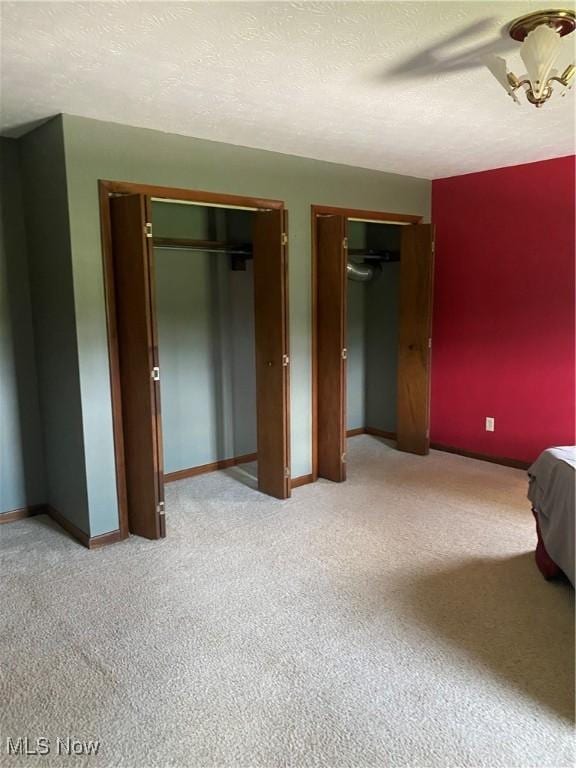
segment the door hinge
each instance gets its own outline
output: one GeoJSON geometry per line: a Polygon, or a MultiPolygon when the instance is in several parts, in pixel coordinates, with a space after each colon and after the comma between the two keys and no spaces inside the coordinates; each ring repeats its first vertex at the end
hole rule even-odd
{"type": "Polygon", "coordinates": [[[434,256],[435,253],[435,240],[433,240],[431,244],[431,251],[434,256]]]}
{"type": "Polygon", "coordinates": [[[428,348],[431,349],[432,345],[432,339],[430,336],[428,339],[428,348]]]}
{"type": "Polygon", "coordinates": [[[282,246],[286,246],[288,243],[288,234],[284,232],[283,231],[281,238],[281,244],[282,246]]]}
{"type": "Polygon", "coordinates": [[[346,463],[347,458],[346,456],[346,452],[343,452],[341,455],[341,461],[342,463],[346,463]]]}
{"type": "Polygon", "coordinates": [[[343,348],[341,352],[341,358],[344,360],[348,359],[347,358],[347,348],[343,348]]]}
{"type": "Polygon", "coordinates": [[[162,501],[157,504],[157,511],[160,515],[164,515],[165,513],[165,503],[166,502],[162,501]]]}
{"type": "Polygon", "coordinates": [[[430,431],[429,427],[426,431],[426,438],[429,439],[430,437],[430,431]]]}
{"type": "Polygon", "coordinates": [[[342,245],[344,249],[348,249],[348,238],[346,237],[344,237],[342,244],[342,245]]]}
{"type": "Polygon", "coordinates": [[[152,228],[152,223],[148,222],[145,225],[144,229],[145,235],[148,239],[153,237],[152,228]]]}
{"type": "Polygon", "coordinates": [[[290,478],[290,469],[289,467],[285,467],[284,472],[284,477],[286,478],[290,478]]]}
{"type": "Polygon", "coordinates": [[[289,365],[290,361],[289,355],[285,354],[282,357],[282,364],[285,368],[286,367],[289,365]]]}
{"type": "Polygon", "coordinates": [[[160,370],[158,366],[154,366],[151,372],[151,376],[152,380],[157,381],[161,380],[160,379],[160,370]]]}

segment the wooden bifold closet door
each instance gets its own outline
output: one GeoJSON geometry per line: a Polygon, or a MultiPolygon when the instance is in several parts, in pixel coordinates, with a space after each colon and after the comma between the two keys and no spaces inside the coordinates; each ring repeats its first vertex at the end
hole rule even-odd
{"type": "Polygon", "coordinates": [[[429,452],[430,439],[429,424],[432,298],[433,286],[433,253],[434,227],[429,224],[418,224],[403,227],[402,235],[400,273],[398,360],[397,431],[397,448],[401,450],[423,455],[429,452]]]}
{"type": "Polygon", "coordinates": [[[287,230],[286,211],[278,209],[257,211],[254,215],[253,234],[255,323],[257,418],[258,487],[264,493],[282,499],[290,496],[289,368],[288,323],[287,309],[288,303],[287,268],[287,230]]]}
{"type": "Polygon", "coordinates": [[[316,245],[317,359],[317,434],[318,476],[339,482],[346,480],[346,329],[347,285],[346,281],[347,247],[347,219],[342,215],[320,215],[316,221],[317,241],[316,245]]]}
{"type": "MultiPolygon", "coordinates": [[[[316,285],[317,393],[317,468],[319,476],[334,481],[346,480],[346,388],[347,246],[347,218],[343,215],[318,215],[316,219],[316,285]]],[[[420,454],[429,452],[430,359],[433,263],[433,225],[414,224],[402,226],[399,301],[398,350],[397,444],[399,450],[420,454]]]]}
{"type": "Polygon", "coordinates": [[[130,532],[151,539],[165,537],[164,496],[159,384],[157,374],[159,364],[154,299],[153,253],[147,225],[150,220],[147,197],[140,194],[129,194],[110,198],[111,231],[114,266],[114,278],[122,402],[122,416],[129,527],[130,532]]]}
{"type": "MultiPolygon", "coordinates": [[[[165,537],[163,451],[160,394],[160,374],[155,310],[154,259],[151,213],[151,199],[147,189],[108,193],[106,204],[109,208],[110,228],[110,266],[107,270],[107,300],[114,304],[114,322],[109,325],[109,343],[117,349],[118,366],[112,389],[117,446],[123,444],[124,450],[116,454],[117,479],[120,486],[126,488],[126,506],[129,532],[152,539],[165,537]]],[[[258,488],[264,493],[282,499],[289,497],[291,492],[289,402],[290,359],[289,354],[287,261],[287,213],[276,200],[271,208],[256,208],[262,201],[245,198],[253,212],[253,266],[254,278],[258,488]]],[[[230,208],[236,207],[236,201],[230,201],[230,208]]]]}

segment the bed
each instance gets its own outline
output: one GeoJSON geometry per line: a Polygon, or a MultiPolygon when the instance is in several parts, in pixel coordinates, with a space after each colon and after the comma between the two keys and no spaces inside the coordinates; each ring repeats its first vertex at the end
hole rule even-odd
{"type": "Polygon", "coordinates": [[[574,586],[575,582],[575,511],[576,453],[576,446],[553,447],[544,451],[528,469],[529,483],[528,495],[536,521],[537,543],[535,557],[537,565],[546,579],[551,579],[564,574],[574,586]]]}

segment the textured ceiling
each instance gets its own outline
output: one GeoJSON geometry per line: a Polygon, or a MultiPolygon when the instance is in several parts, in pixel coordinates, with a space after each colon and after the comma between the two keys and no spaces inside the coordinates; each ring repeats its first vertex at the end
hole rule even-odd
{"type": "MultiPolygon", "coordinates": [[[[521,74],[518,46],[502,32],[507,23],[520,14],[546,6],[535,2],[311,2],[299,3],[191,2],[103,3],[2,2],[2,58],[1,125],[3,134],[17,136],[36,121],[61,112],[421,177],[434,178],[571,154],[574,150],[574,92],[537,110],[527,104],[515,105],[480,62],[483,53],[494,52],[509,57],[521,74]]],[[[572,37],[564,39],[566,62],[574,54],[572,37]]]]}

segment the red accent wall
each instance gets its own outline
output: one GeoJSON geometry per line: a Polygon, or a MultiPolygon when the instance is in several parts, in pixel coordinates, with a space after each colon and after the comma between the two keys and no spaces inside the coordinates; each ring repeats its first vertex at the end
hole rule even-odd
{"type": "Polygon", "coordinates": [[[436,226],[436,254],[432,360],[431,441],[488,455],[531,461],[548,446],[575,444],[575,157],[568,157],[432,181],[432,219],[436,226]],[[486,416],[495,417],[495,432],[485,432],[486,416]]]}

